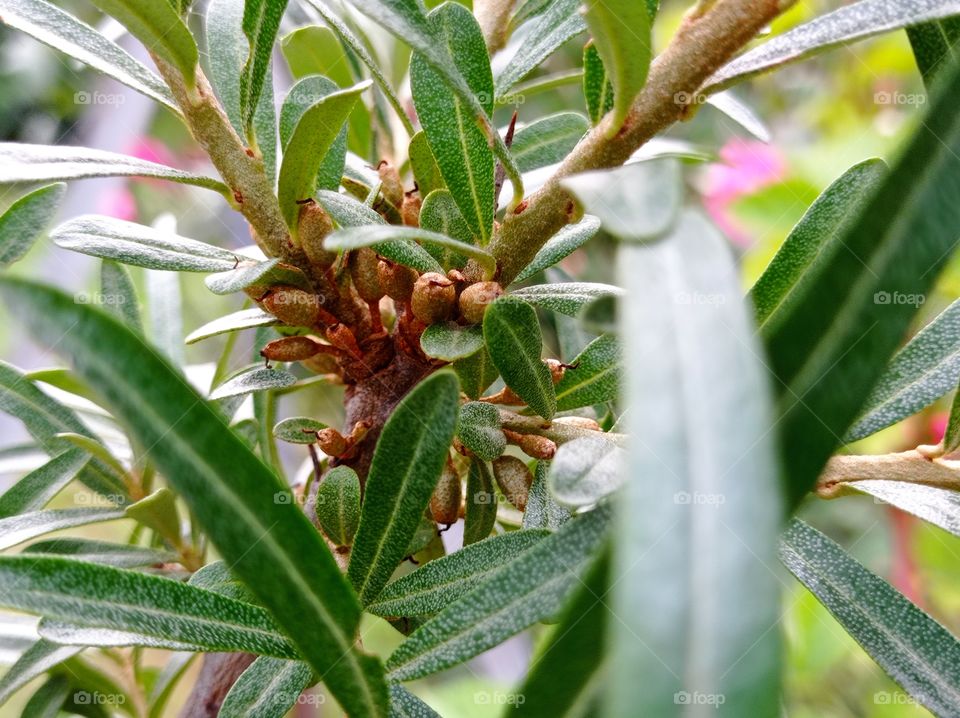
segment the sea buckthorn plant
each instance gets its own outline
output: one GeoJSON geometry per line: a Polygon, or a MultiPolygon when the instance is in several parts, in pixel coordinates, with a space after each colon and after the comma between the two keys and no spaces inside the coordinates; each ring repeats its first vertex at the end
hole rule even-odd
{"type": "Polygon", "coordinates": [[[19,196],[0,218],[0,296],[5,315],[69,367],[31,371],[0,363],[0,409],[21,421],[42,459],[0,497],[0,607],[39,617],[35,636],[0,680],[0,701],[16,696],[26,715],[233,716],[432,716],[432,679],[529,630],[538,638],[524,678],[512,688],[477,677],[474,701],[513,716],[779,716],[783,706],[783,563],[911,699],[940,716],[960,716],[960,644],[948,629],[797,514],[802,504],[863,493],[959,534],[960,410],[955,405],[942,441],[891,454],[859,454],[850,445],[916,414],[954,391],[960,374],[960,304],[951,305],[915,334],[917,311],[960,238],[960,3],[955,0],[858,0],[787,29],[775,24],[793,0],[699,0],[653,42],[664,13],[657,0],[208,0],[92,0],[63,7],[47,0],[0,0],[5,37],[21,32],[150,98],[166,124],[179,124],[204,160],[188,170],[94,147],[0,143],[0,180],[19,196]],[[905,27],[930,99],[896,155],[853,165],[815,200],[746,295],[734,251],[704,211],[691,174],[718,149],[693,142],[687,120],[722,121],[765,139],[765,123],[728,88],[821,52],[905,27]],[[56,218],[67,183],[104,176],[152,178],[148,190],[179,182],[191,197],[208,193],[238,215],[215,243],[183,237],[191,209],[145,223],[94,214],[56,218]],[[103,260],[96,302],[37,281],[18,262],[41,236],[63,249],[103,260]],[[203,273],[209,305],[235,308],[183,336],[177,273],[203,273]],[[207,372],[183,359],[183,342],[220,353],[207,372]],[[602,247],[587,266],[565,260],[590,242],[602,247]],[[564,97],[566,112],[537,114],[537,99],[564,97]]]}

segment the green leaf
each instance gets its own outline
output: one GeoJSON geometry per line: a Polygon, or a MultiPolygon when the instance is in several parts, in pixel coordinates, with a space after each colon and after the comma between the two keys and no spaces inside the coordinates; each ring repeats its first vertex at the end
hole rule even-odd
{"type": "Polygon", "coordinates": [[[471,458],[468,472],[465,504],[464,547],[488,538],[496,522],[497,512],[497,498],[494,486],[494,480],[486,463],[474,457],[471,458]]]}
{"type": "Polygon", "coordinates": [[[482,328],[478,326],[462,327],[454,323],[445,323],[428,326],[421,335],[420,341],[421,347],[427,356],[445,361],[453,361],[471,356],[481,349],[484,344],[482,328]]]}
{"type": "Polygon", "coordinates": [[[452,366],[459,380],[463,392],[472,399],[477,399],[484,393],[499,376],[499,372],[494,364],[486,347],[485,347],[470,356],[456,361],[452,366]]]}
{"type": "Polygon", "coordinates": [[[515,531],[473,543],[456,552],[429,562],[414,571],[387,585],[375,601],[366,607],[367,612],[382,616],[418,616],[439,613],[452,602],[470,593],[478,583],[493,574],[549,534],[546,530],[515,531]]]}
{"type": "Polygon", "coordinates": [[[85,23],[44,0],[0,0],[0,16],[5,24],[29,35],[39,41],[97,70],[144,95],[160,102],[179,115],[179,109],[169,89],[157,75],[115,43],[85,23]]]}
{"type": "Polygon", "coordinates": [[[600,219],[587,214],[580,222],[566,226],[545,243],[528,266],[513,280],[518,283],[530,279],[538,273],[558,263],[578,249],[595,236],[600,227],[600,219]]]}
{"type": "MultiPolygon", "coordinates": [[[[183,303],[180,279],[180,273],[171,272],[147,270],[145,274],[146,284],[146,303],[149,308],[149,329],[147,334],[152,344],[179,366],[185,365],[185,360],[182,341],[183,334],[183,303]]],[[[173,225],[166,229],[173,230],[173,225]]]]}
{"type": "Polygon", "coordinates": [[[274,325],[278,323],[276,317],[263,311],[258,307],[232,313],[208,322],[192,332],[185,339],[185,344],[192,344],[207,338],[244,329],[254,328],[274,325]]]}
{"type": "Polygon", "coordinates": [[[254,285],[260,285],[268,287],[276,285],[285,285],[298,287],[307,290],[311,289],[310,283],[303,271],[291,265],[281,263],[279,259],[275,258],[264,262],[245,261],[232,270],[221,272],[205,278],[205,284],[212,293],[222,295],[238,292],[254,285]]]}
{"type": "Polygon", "coordinates": [[[443,468],[454,433],[457,417],[459,390],[456,378],[450,371],[440,371],[419,383],[399,404],[389,418],[378,440],[365,486],[365,495],[359,528],[353,546],[348,575],[363,604],[367,605],[377,597],[404,556],[443,468]]]}
{"type": "Polygon", "coordinates": [[[589,117],[592,125],[596,126],[607,112],[612,110],[614,102],[613,87],[607,75],[601,56],[593,42],[588,42],[584,49],[583,58],[583,91],[589,117]]]}
{"type": "Polygon", "coordinates": [[[955,0],[904,0],[893,5],[885,0],[861,0],[794,28],[741,55],[723,67],[710,78],[701,93],[711,93],[786,64],[805,59],[813,55],[878,34],[897,30],[905,27],[960,14],[960,3],[955,0]]]}
{"type": "Polygon", "coordinates": [[[101,294],[108,299],[105,306],[138,332],[143,330],[140,314],[140,309],[134,285],[128,270],[120,264],[105,259],[101,264],[101,294]]]}
{"type": "Polygon", "coordinates": [[[960,301],[953,303],[912,338],[910,342],[895,355],[874,386],[859,417],[844,437],[845,444],[864,438],[918,412],[956,388],[960,375],[960,301]]]}
{"type": "Polygon", "coordinates": [[[229,690],[218,713],[219,718],[275,718],[282,716],[295,707],[301,694],[313,681],[313,673],[308,664],[301,661],[279,659],[268,657],[259,657],[244,671],[229,690]]]}
{"type": "Polygon", "coordinates": [[[286,371],[268,368],[259,368],[239,374],[217,386],[210,394],[210,400],[221,400],[229,397],[240,396],[252,393],[288,387],[294,385],[297,380],[296,376],[286,371]]]}
{"type": "Polygon", "coordinates": [[[810,207],[790,234],[751,291],[751,297],[756,309],[757,324],[762,332],[772,332],[779,322],[791,314],[791,306],[801,299],[807,284],[817,272],[829,266],[833,254],[846,251],[842,241],[843,233],[867,203],[871,195],[886,175],[886,165],[882,160],[871,159],[854,166],[827,188],[810,207]]]}
{"type": "Polygon", "coordinates": [[[604,542],[609,521],[606,511],[595,510],[568,523],[557,532],[547,536],[475,585],[474,589],[446,607],[412,634],[396,649],[387,662],[389,679],[396,681],[408,681],[432,674],[476,656],[537,622],[554,616],[572,589],[580,583],[581,577],[604,542]]]}
{"type": "Polygon", "coordinates": [[[570,364],[561,380],[555,387],[558,412],[607,402],[615,400],[619,394],[621,378],[621,353],[618,339],[611,335],[604,335],[591,342],[570,364]]]}
{"type": "Polygon", "coordinates": [[[578,508],[594,504],[604,499],[621,487],[625,479],[625,451],[601,435],[594,437],[586,437],[563,443],[550,463],[548,482],[551,495],[561,504],[573,508],[578,508]]]}
{"type": "Polygon", "coordinates": [[[297,29],[280,39],[280,47],[294,78],[298,80],[310,75],[322,75],[328,77],[340,87],[345,87],[354,83],[354,76],[351,70],[350,58],[337,35],[331,28],[318,25],[311,25],[297,29]]]}
{"type": "Polygon", "coordinates": [[[534,285],[513,291],[510,296],[523,301],[529,304],[572,317],[577,317],[586,306],[599,298],[607,296],[619,297],[624,295],[623,289],[615,286],[596,283],[572,282],[534,285]]]}
{"type": "Polygon", "coordinates": [[[508,297],[499,299],[489,305],[484,315],[483,326],[484,339],[492,359],[507,385],[536,412],[545,419],[551,419],[556,409],[556,399],[550,371],[541,359],[542,339],[539,322],[533,308],[523,302],[508,297]]]}
{"type": "Polygon", "coordinates": [[[292,417],[282,420],[273,427],[273,434],[276,438],[289,443],[300,444],[311,444],[317,442],[316,432],[329,427],[325,423],[306,417],[292,417]]]}
{"type": "Polygon", "coordinates": [[[938,72],[954,58],[958,57],[958,41],[960,41],[960,18],[950,17],[939,21],[934,21],[907,28],[907,32],[917,63],[925,84],[930,88],[938,72]]]}
{"type": "Polygon", "coordinates": [[[195,40],[176,10],[169,3],[152,0],[90,0],[93,4],[104,12],[114,17],[152,52],[178,68],[188,86],[193,87],[199,54],[195,40]]]}
{"type": "Polygon", "coordinates": [[[582,114],[571,112],[562,112],[543,118],[516,130],[511,149],[518,166],[522,172],[527,172],[560,162],[569,154],[589,129],[589,123],[582,114]]]}
{"type": "Polygon", "coordinates": [[[536,467],[533,483],[530,488],[526,507],[523,518],[522,529],[529,529],[541,528],[555,531],[568,521],[572,515],[571,511],[557,502],[550,494],[547,481],[551,465],[551,461],[538,461],[536,467]]]}
{"type": "Polygon", "coordinates": [[[186,172],[145,160],[117,153],[83,147],[40,145],[20,143],[0,143],[0,184],[27,182],[42,182],[112,176],[131,176],[154,177],[211,189],[227,196],[231,194],[228,187],[220,181],[186,172]]]}
{"type": "Polygon", "coordinates": [[[588,211],[600,219],[603,230],[623,240],[652,240],[664,235],[675,222],[683,200],[683,186],[679,162],[671,158],[633,163],[616,169],[591,171],[567,177],[561,181],[562,186],[573,194],[588,211]]]}
{"type": "Polygon", "coordinates": [[[391,718],[440,718],[439,714],[418,698],[403,687],[397,684],[390,684],[391,718]]]}
{"type": "MultiPolygon", "coordinates": [[[[428,59],[415,52],[411,60],[410,79],[414,104],[434,157],[445,182],[465,219],[481,246],[488,245],[492,236],[494,205],[494,155],[483,130],[474,122],[469,109],[431,66],[428,59]]],[[[485,44],[481,31],[471,12],[458,3],[447,3],[429,15],[432,30],[489,116],[493,110],[493,81],[485,44]]]]}
{"type": "MultiPolygon", "coordinates": [[[[280,114],[280,141],[285,150],[301,117],[317,101],[341,89],[336,83],[324,76],[312,75],[299,80],[286,95],[280,114]]],[[[315,188],[336,191],[340,185],[344,170],[347,147],[347,127],[343,126],[340,130],[333,143],[323,159],[318,170],[315,188]]]]}
{"type": "Polygon", "coordinates": [[[41,510],[17,514],[0,520],[0,549],[5,549],[54,531],[124,518],[125,514],[122,509],[95,507],[84,507],[71,509],[41,510]]]}
{"type": "Polygon", "coordinates": [[[609,669],[605,648],[609,641],[610,615],[605,599],[609,591],[609,556],[604,554],[590,569],[584,580],[563,610],[558,623],[548,642],[535,657],[531,669],[517,694],[524,698],[511,712],[511,716],[526,718],[533,716],[549,716],[553,718],[572,718],[576,716],[597,714],[609,669]]]}
{"type": "Polygon", "coordinates": [[[246,120],[241,110],[241,71],[250,53],[250,46],[243,28],[245,5],[244,0],[211,0],[205,13],[205,31],[210,70],[210,80],[235,131],[245,141],[250,142],[254,139],[263,157],[268,178],[273,182],[276,176],[276,119],[272,86],[272,82],[265,82],[252,119],[253,127],[252,137],[248,129],[246,120]]]}
{"type": "Polygon", "coordinates": [[[58,455],[45,464],[29,473],[0,495],[0,519],[31,511],[39,510],[75,477],[90,459],[89,455],[84,451],[73,449],[58,455]]]}
{"type": "Polygon", "coordinates": [[[863,480],[850,483],[850,487],[903,510],[956,535],[960,536],[960,495],[955,490],[893,480],[863,480]]]}
{"type": "Polygon", "coordinates": [[[24,707],[23,716],[29,716],[33,718],[57,718],[64,704],[69,700],[72,686],[67,676],[61,674],[50,677],[31,697],[24,707]]]}
{"type": "Polygon", "coordinates": [[[245,0],[242,26],[249,43],[249,55],[241,71],[240,78],[240,108],[244,127],[250,127],[255,110],[260,100],[265,82],[270,82],[267,76],[273,47],[282,17],[288,0],[245,0]]]}
{"type": "Polygon", "coordinates": [[[100,439],[77,433],[65,432],[56,435],[56,439],[61,439],[69,442],[98,460],[121,481],[126,479],[126,469],[104,444],[100,439]]]}
{"type": "Polygon", "coordinates": [[[85,215],[67,221],[55,228],[50,237],[60,247],[81,253],[157,270],[212,272],[232,270],[238,262],[238,256],[225,249],[146,226],[107,216],[85,215]]]}
{"type": "Polygon", "coordinates": [[[378,661],[355,651],[352,640],[359,620],[359,606],[321,538],[298,507],[293,504],[281,483],[227,426],[222,418],[164,359],[149,350],[143,340],[104,313],[74,303],[63,293],[21,280],[0,278],[0,296],[44,340],[73,358],[78,374],[101,392],[107,405],[140,446],[149,447],[147,455],[192,511],[223,558],[287,630],[301,652],[350,716],[385,716],[387,699],[378,661]],[[112,347],[109,358],[98,351],[103,345],[112,347]]]}
{"type": "Polygon", "coordinates": [[[0,266],[8,266],[22,258],[45,231],[55,215],[67,186],[62,182],[42,187],[16,200],[0,217],[0,266]]]}
{"type": "Polygon", "coordinates": [[[354,470],[345,466],[337,466],[326,473],[318,487],[316,499],[316,515],[321,528],[330,540],[338,546],[350,546],[353,542],[360,519],[361,511],[361,490],[359,478],[354,470]]]}
{"type": "MultiPolygon", "coordinates": [[[[461,213],[452,194],[447,189],[438,189],[427,194],[422,202],[419,217],[419,226],[423,229],[453,238],[467,244],[474,244],[474,234],[461,213]]],[[[466,257],[450,248],[427,244],[426,248],[446,269],[463,267],[467,261],[466,257]]]]}
{"type": "Polygon", "coordinates": [[[80,652],[83,648],[71,646],[60,646],[45,640],[41,639],[31,645],[4,674],[0,680],[0,705],[6,703],[14,693],[34,679],[80,652]]]}
{"type": "Polygon", "coordinates": [[[188,583],[193,586],[211,591],[224,596],[256,605],[257,599],[246,586],[235,576],[231,573],[229,567],[222,561],[216,561],[201,568],[191,576],[188,583]]]}
{"type": "Polygon", "coordinates": [[[457,436],[466,448],[483,461],[491,461],[502,455],[506,448],[506,438],[502,430],[500,415],[495,405],[479,402],[467,402],[460,407],[457,436]]]}
{"type": "Polygon", "coordinates": [[[550,56],[565,42],[586,30],[586,25],[579,12],[580,0],[557,0],[548,5],[546,10],[533,22],[525,39],[506,66],[505,70],[496,78],[495,91],[498,100],[502,99],[515,85],[550,56]]]}
{"type": "Polygon", "coordinates": [[[725,239],[700,215],[687,210],[670,238],[648,245],[622,244],[617,260],[620,277],[631,299],[629,311],[621,312],[621,333],[625,362],[626,434],[643,440],[629,444],[624,486],[615,503],[620,511],[614,548],[612,612],[621,619],[611,641],[610,717],[676,714],[676,692],[724,695],[727,715],[775,716],[779,714],[779,636],[771,629],[781,613],[778,578],[770,570],[784,508],[778,483],[768,378],[753,337],[752,316],[742,298],[739,275],[725,239]],[[723,619],[717,619],[713,610],[722,605],[723,619]]]}
{"type": "Polygon", "coordinates": [[[289,226],[295,231],[300,207],[298,201],[314,197],[317,176],[324,158],[335,142],[340,130],[353,108],[360,94],[371,85],[369,80],[357,84],[350,88],[331,93],[320,99],[301,115],[286,147],[280,169],[278,195],[282,213],[289,226]]]}
{"type": "Polygon", "coordinates": [[[614,91],[613,117],[609,135],[614,135],[622,126],[633,102],[644,86],[652,57],[651,15],[648,8],[634,0],[588,0],[583,14],[595,46],[602,59],[614,91]]]}
{"type": "Polygon", "coordinates": [[[176,558],[173,554],[152,549],[128,544],[119,544],[93,540],[63,537],[36,542],[25,547],[21,552],[22,554],[51,555],[82,562],[104,564],[120,568],[134,568],[169,562],[176,558]]]}
{"type": "Polygon", "coordinates": [[[814,276],[791,313],[766,337],[767,353],[781,392],[779,411],[784,474],[794,503],[807,493],[828,458],[850,426],[904,334],[920,302],[946,262],[956,242],[956,227],[960,225],[960,206],[951,200],[960,192],[960,111],[954,99],[960,91],[960,65],[954,65],[930,111],[888,176],[840,240],[846,251],[836,253],[828,267],[814,276]]]}
{"type": "Polygon", "coordinates": [[[417,244],[418,241],[427,242],[439,247],[452,248],[465,254],[468,249],[472,256],[485,258],[485,264],[495,262],[490,254],[477,247],[466,245],[451,238],[418,228],[392,225],[364,225],[338,230],[324,239],[324,247],[333,251],[350,251],[365,247],[372,247],[379,254],[397,263],[414,268],[420,272],[443,272],[441,265],[422,247],[417,244]]]}
{"type": "Polygon", "coordinates": [[[128,506],[126,512],[127,516],[150,528],[174,547],[178,547],[182,544],[181,525],[176,503],[176,497],[167,487],[161,487],[149,495],[128,506]]]}
{"type": "Polygon", "coordinates": [[[838,545],[818,531],[799,520],[793,520],[783,535],[779,556],[789,570],[805,585],[883,669],[921,704],[937,715],[955,715],[959,697],[957,687],[960,683],[960,644],[945,628],[913,604],[884,580],[867,570],[838,545]]]}
{"type": "Polygon", "coordinates": [[[344,228],[351,227],[360,227],[371,224],[385,225],[386,223],[382,216],[372,209],[350,196],[326,190],[321,190],[316,193],[316,198],[339,226],[344,228]]]}
{"type": "Polygon", "coordinates": [[[425,133],[421,130],[410,139],[408,154],[412,172],[422,197],[427,197],[435,191],[445,188],[445,184],[439,168],[434,157],[425,133]]]}

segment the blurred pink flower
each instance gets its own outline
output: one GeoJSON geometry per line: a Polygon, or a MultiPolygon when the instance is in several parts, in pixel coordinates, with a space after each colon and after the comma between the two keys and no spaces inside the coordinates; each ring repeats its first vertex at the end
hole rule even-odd
{"type": "MultiPolygon", "coordinates": [[[[125,220],[132,221],[137,219],[137,207],[135,198],[126,181],[112,189],[100,195],[97,208],[98,213],[125,220]]],[[[123,153],[140,159],[170,166],[176,166],[176,158],[163,143],[153,138],[143,136],[135,139],[123,153]]],[[[162,181],[145,178],[140,181],[155,182],[165,185],[162,181]]]]}
{"type": "Polygon", "coordinates": [[[936,444],[942,440],[946,431],[949,419],[949,412],[939,412],[930,417],[928,427],[930,435],[929,443],[936,444]]]}
{"type": "Polygon", "coordinates": [[[731,206],[738,200],[783,180],[787,171],[787,163],[782,154],[773,146],[757,141],[734,138],[727,142],[720,151],[720,162],[712,164],[706,171],[703,194],[706,207],[713,220],[732,242],[741,247],[749,246],[752,239],[747,231],[739,224],[731,211],[731,206]]]}

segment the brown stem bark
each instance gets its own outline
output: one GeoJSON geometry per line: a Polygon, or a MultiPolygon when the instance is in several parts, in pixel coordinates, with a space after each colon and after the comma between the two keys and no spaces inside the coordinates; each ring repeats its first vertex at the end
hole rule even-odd
{"type": "Polygon", "coordinates": [[[254,655],[241,653],[212,653],[204,656],[203,663],[198,679],[188,700],[180,714],[180,718],[216,718],[227,694],[237,679],[255,659],[254,655]]]}

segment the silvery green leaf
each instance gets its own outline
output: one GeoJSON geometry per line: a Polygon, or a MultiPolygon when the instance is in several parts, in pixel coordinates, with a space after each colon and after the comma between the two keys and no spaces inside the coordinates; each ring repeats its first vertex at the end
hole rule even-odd
{"type": "Polygon", "coordinates": [[[751,134],[762,142],[769,143],[772,139],[768,129],[752,108],[735,96],[732,92],[727,91],[711,95],[706,102],[737,123],[751,134]]]}
{"type": "Polygon", "coordinates": [[[397,684],[390,684],[390,709],[392,718],[440,718],[439,714],[402,686],[397,684]]]}
{"type": "Polygon", "coordinates": [[[619,342],[614,335],[604,335],[594,340],[575,358],[571,361],[562,378],[555,386],[557,401],[557,411],[563,411],[599,404],[615,400],[619,394],[621,379],[621,352],[619,342]]]}
{"type": "Polygon", "coordinates": [[[412,172],[421,194],[425,198],[437,190],[444,189],[446,186],[424,132],[420,131],[411,138],[408,150],[408,154],[412,172]]]}
{"type": "Polygon", "coordinates": [[[164,354],[179,366],[183,366],[185,362],[183,343],[183,303],[180,273],[172,271],[157,271],[148,269],[145,273],[146,303],[149,309],[148,335],[151,343],[161,350],[164,354]]]}
{"type": "Polygon", "coordinates": [[[256,307],[235,312],[213,320],[193,331],[184,340],[186,344],[191,344],[213,336],[244,329],[276,325],[277,318],[256,307]]]}
{"type": "Polygon", "coordinates": [[[585,306],[598,299],[605,296],[619,297],[624,295],[623,289],[615,286],[597,283],[575,282],[560,283],[528,286],[511,292],[511,296],[533,305],[572,317],[578,316],[585,306]]]}
{"type": "Polygon", "coordinates": [[[364,247],[373,247],[380,254],[394,261],[414,268],[421,272],[443,272],[442,268],[418,243],[428,244],[464,255],[473,259],[490,275],[496,269],[496,261],[490,253],[479,247],[421,228],[391,225],[367,225],[338,230],[324,239],[324,247],[334,251],[341,250],[347,251],[364,247]],[[405,260],[391,256],[388,252],[394,253],[405,260]]]}
{"type": "Polygon", "coordinates": [[[281,370],[266,368],[261,368],[244,372],[227,380],[215,388],[210,394],[210,400],[219,400],[251,393],[289,387],[296,383],[297,379],[293,374],[281,370]]]}
{"type": "MultiPolygon", "coordinates": [[[[333,81],[324,76],[312,75],[299,79],[285,96],[280,115],[280,141],[282,147],[286,147],[301,117],[316,101],[338,91],[340,87],[333,81]]],[[[344,171],[347,148],[347,125],[344,125],[321,162],[317,175],[316,188],[335,192],[340,185],[344,171]]]]}
{"type": "Polygon", "coordinates": [[[328,427],[326,423],[307,417],[291,417],[281,421],[273,427],[273,433],[276,438],[289,443],[300,444],[311,444],[317,442],[316,432],[328,427]]]}
{"type": "Polygon", "coordinates": [[[330,540],[337,546],[350,546],[353,542],[360,519],[361,511],[361,488],[359,478],[354,470],[346,466],[337,466],[327,472],[323,477],[318,487],[316,497],[316,516],[321,528],[330,540]]]}
{"type": "Polygon", "coordinates": [[[287,660],[262,656],[254,661],[239,677],[230,688],[219,710],[218,718],[279,718],[295,707],[301,694],[314,680],[314,674],[308,664],[298,660],[287,660]]]}
{"type": "Polygon", "coordinates": [[[100,563],[121,568],[134,568],[169,562],[175,560],[176,556],[170,553],[135,545],[104,542],[96,540],[63,537],[40,541],[30,544],[22,549],[21,553],[53,556],[91,563],[100,563]]]}
{"type": "Polygon", "coordinates": [[[245,0],[243,6],[242,29],[249,43],[249,53],[245,63],[240,71],[240,104],[241,116],[244,128],[252,126],[253,117],[262,95],[265,85],[272,85],[272,80],[269,76],[270,64],[273,47],[282,17],[288,0],[245,0]]]}
{"type": "Polygon", "coordinates": [[[0,217],[0,266],[8,266],[22,258],[44,232],[55,215],[67,186],[62,183],[56,183],[35,190],[15,201],[0,217]]]}
{"type": "Polygon", "coordinates": [[[571,518],[572,512],[566,507],[559,504],[549,491],[548,478],[551,462],[542,460],[537,462],[533,483],[530,489],[522,525],[522,529],[534,529],[539,528],[555,531],[571,518]]]}
{"type": "Polygon", "coordinates": [[[275,258],[264,262],[243,262],[234,269],[212,275],[205,278],[205,283],[208,289],[215,294],[223,295],[241,291],[253,285],[262,285],[267,287],[275,285],[282,285],[293,286],[310,290],[310,283],[303,271],[291,265],[281,263],[279,259],[275,258]]]}
{"type": "Polygon", "coordinates": [[[617,490],[625,482],[626,451],[601,436],[593,438],[581,438],[561,444],[551,462],[547,481],[552,496],[563,505],[574,508],[592,505],[604,499],[617,490]]]}
{"type": "Polygon", "coordinates": [[[127,269],[122,265],[114,261],[104,260],[101,264],[101,292],[103,296],[113,300],[106,303],[106,310],[111,311],[137,331],[143,331],[142,322],[140,314],[140,307],[133,281],[127,269]]]}
{"type": "Polygon", "coordinates": [[[41,639],[31,645],[18,659],[13,665],[8,668],[0,680],[0,705],[5,704],[14,693],[34,679],[66,660],[78,654],[83,648],[71,646],[61,646],[45,640],[41,639]]]}
{"type": "Polygon", "coordinates": [[[0,495],[0,517],[9,517],[26,512],[39,510],[75,477],[80,470],[86,465],[90,458],[86,452],[78,449],[72,449],[56,456],[45,464],[29,473],[0,495]]]}
{"type": "Polygon", "coordinates": [[[90,255],[157,270],[212,272],[232,270],[237,262],[237,256],[230,251],[148,226],[106,216],[84,215],[67,221],[55,228],[50,237],[60,247],[90,255]]]}
{"type": "MultiPolygon", "coordinates": [[[[420,208],[419,223],[423,229],[453,238],[467,244],[474,244],[475,240],[473,232],[461,213],[450,191],[446,189],[437,189],[425,195],[420,208]]],[[[449,247],[427,244],[426,249],[446,269],[464,267],[468,258],[449,247]]]]}
{"type": "Polygon", "coordinates": [[[15,515],[0,519],[0,549],[8,548],[51,532],[101,522],[125,518],[125,510],[95,506],[79,508],[48,510],[39,510],[15,515]]]}
{"type": "Polygon", "coordinates": [[[589,123],[583,115],[573,112],[561,112],[541,119],[517,129],[510,148],[521,171],[527,172],[562,161],[576,145],[589,129],[589,123]]]}
{"type": "Polygon", "coordinates": [[[483,540],[490,536],[496,522],[498,504],[493,477],[486,463],[474,456],[470,461],[467,478],[465,505],[464,538],[464,547],[483,540]]]}
{"type": "Polygon", "coordinates": [[[850,487],[903,510],[960,537],[960,495],[955,490],[893,480],[873,479],[851,482],[850,487]]]}
{"type": "Polygon", "coordinates": [[[472,355],[454,362],[452,366],[460,381],[462,391],[472,399],[478,399],[491,385],[499,376],[499,372],[494,364],[485,346],[472,355]]]}
{"type": "Polygon", "coordinates": [[[907,31],[917,64],[926,85],[931,87],[938,72],[952,59],[957,57],[958,43],[960,36],[960,18],[950,17],[909,27],[907,31]]]}
{"type": "Polygon", "coordinates": [[[581,221],[574,224],[567,225],[545,243],[528,266],[515,278],[514,282],[522,282],[531,278],[539,272],[555,265],[578,249],[595,236],[600,227],[600,219],[591,215],[585,215],[581,221]]]}
{"type": "Polygon", "coordinates": [[[479,402],[467,402],[460,407],[457,435],[463,445],[482,461],[491,461],[502,455],[506,448],[506,438],[502,430],[499,411],[495,405],[479,402]]]}
{"type": "Polygon", "coordinates": [[[589,117],[592,125],[597,125],[605,114],[612,109],[614,100],[613,87],[608,77],[600,54],[592,42],[588,42],[584,48],[583,61],[582,87],[589,117]]]}
{"type": "Polygon", "coordinates": [[[483,347],[484,343],[482,328],[478,326],[462,327],[453,323],[444,323],[428,326],[423,332],[420,339],[421,347],[427,356],[445,361],[453,361],[473,355],[483,347]]]}
{"type": "Polygon", "coordinates": [[[344,228],[351,227],[359,227],[371,224],[386,224],[382,216],[372,209],[350,196],[327,190],[321,190],[316,193],[316,198],[339,226],[344,228]]]}

